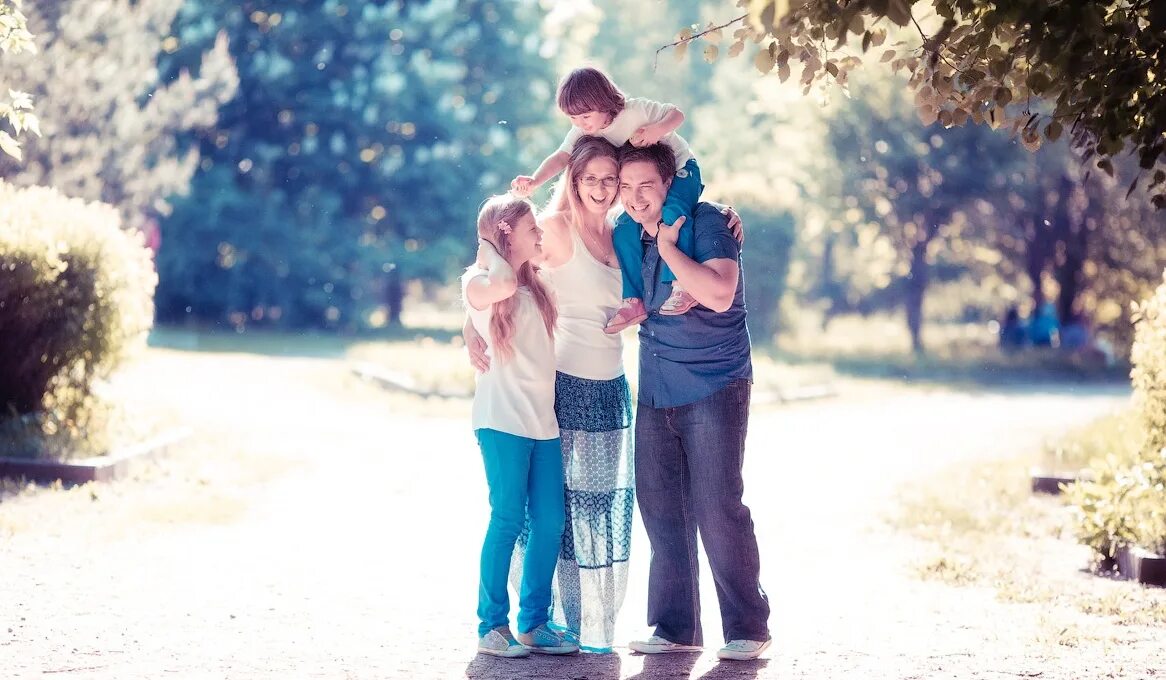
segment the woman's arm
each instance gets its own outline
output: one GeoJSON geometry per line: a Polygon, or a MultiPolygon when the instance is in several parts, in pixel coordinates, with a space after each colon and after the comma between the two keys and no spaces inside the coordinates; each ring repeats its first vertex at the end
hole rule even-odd
{"type": "Polygon", "coordinates": [[[483,310],[489,305],[514,295],[517,290],[517,279],[513,269],[492,244],[483,239],[480,243],[477,261],[483,263],[487,273],[473,277],[467,285],[466,292],[467,301],[474,309],[483,310]]]}

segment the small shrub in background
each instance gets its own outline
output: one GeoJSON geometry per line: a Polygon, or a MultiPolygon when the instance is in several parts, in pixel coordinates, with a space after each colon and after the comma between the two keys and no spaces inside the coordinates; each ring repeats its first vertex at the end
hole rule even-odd
{"type": "Polygon", "coordinates": [[[119,363],[143,346],[153,318],[152,298],[157,279],[149,251],[138,234],[123,232],[117,212],[110,206],[67,198],[51,188],[20,189],[0,181],[0,455],[43,455],[43,446],[30,450],[29,433],[41,433],[45,442],[74,442],[78,452],[93,453],[103,441],[110,410],[94,394],[95,382],[108,376],[119,363]]]}
{"type": "Polygon", "coordinates": [[[1114,451],[1092,463],[1094,481],[1074,484],[1068,497],[1077,510],[1077,533],[1080,539],[1104,557],[1113,557],[1115,550],[1122,545],[1136,546],[1160,554],[1166,553],[1166,281],[1150,297],[1135,307],[1133,317],[1135,331],[1131,354],[1131,377],[1134,389],[1134,409],[1143,439],[1142,446],[1133,452],[1114,451]]]}

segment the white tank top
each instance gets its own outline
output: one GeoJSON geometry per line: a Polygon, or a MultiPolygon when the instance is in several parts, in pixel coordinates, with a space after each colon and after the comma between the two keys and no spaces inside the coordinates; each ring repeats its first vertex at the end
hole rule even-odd
{"type": "Polygon", "coordinates": [[[560,372],[576,377],[593,380],[611,380],[623,374],[622,353],[622,341],[619,334],[607,335],[602,330],[621,303],[622,283],[620,270],[606,265],[595,258],[586,247],[573,225],[570,229],[573,251],[571,258],[561,266],[544,269],[556,295],[558,319],[555,339],[557,367],[560,372]]]}

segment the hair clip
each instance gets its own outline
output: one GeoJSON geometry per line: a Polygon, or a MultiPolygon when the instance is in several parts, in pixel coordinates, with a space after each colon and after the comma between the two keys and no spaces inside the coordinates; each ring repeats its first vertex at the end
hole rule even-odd
{"type": "Polygon", "coordinates": [[[507,221],[503,220],[498,222],[497,227],[499,231],[508,235],[513,231],[510,225],[507,221]]]}

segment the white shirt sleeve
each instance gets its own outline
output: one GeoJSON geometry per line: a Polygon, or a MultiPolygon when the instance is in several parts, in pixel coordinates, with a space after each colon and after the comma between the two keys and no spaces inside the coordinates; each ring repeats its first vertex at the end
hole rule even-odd
{"type": "Polygon", "coordinates": [[[576,143],[583,134],[581,129],[573,125],[558,150],[565,153],[570,154],[573,150],[576,143]]]}
{"type": "Polygon", "coordinates": [[[663,119],[671,107],[670,105],[644,98],[630,98],[625,101],[625,108],[630,109],[636,113],[636,119],[646,121],[646,123],[657,123],[663,119]]]}

